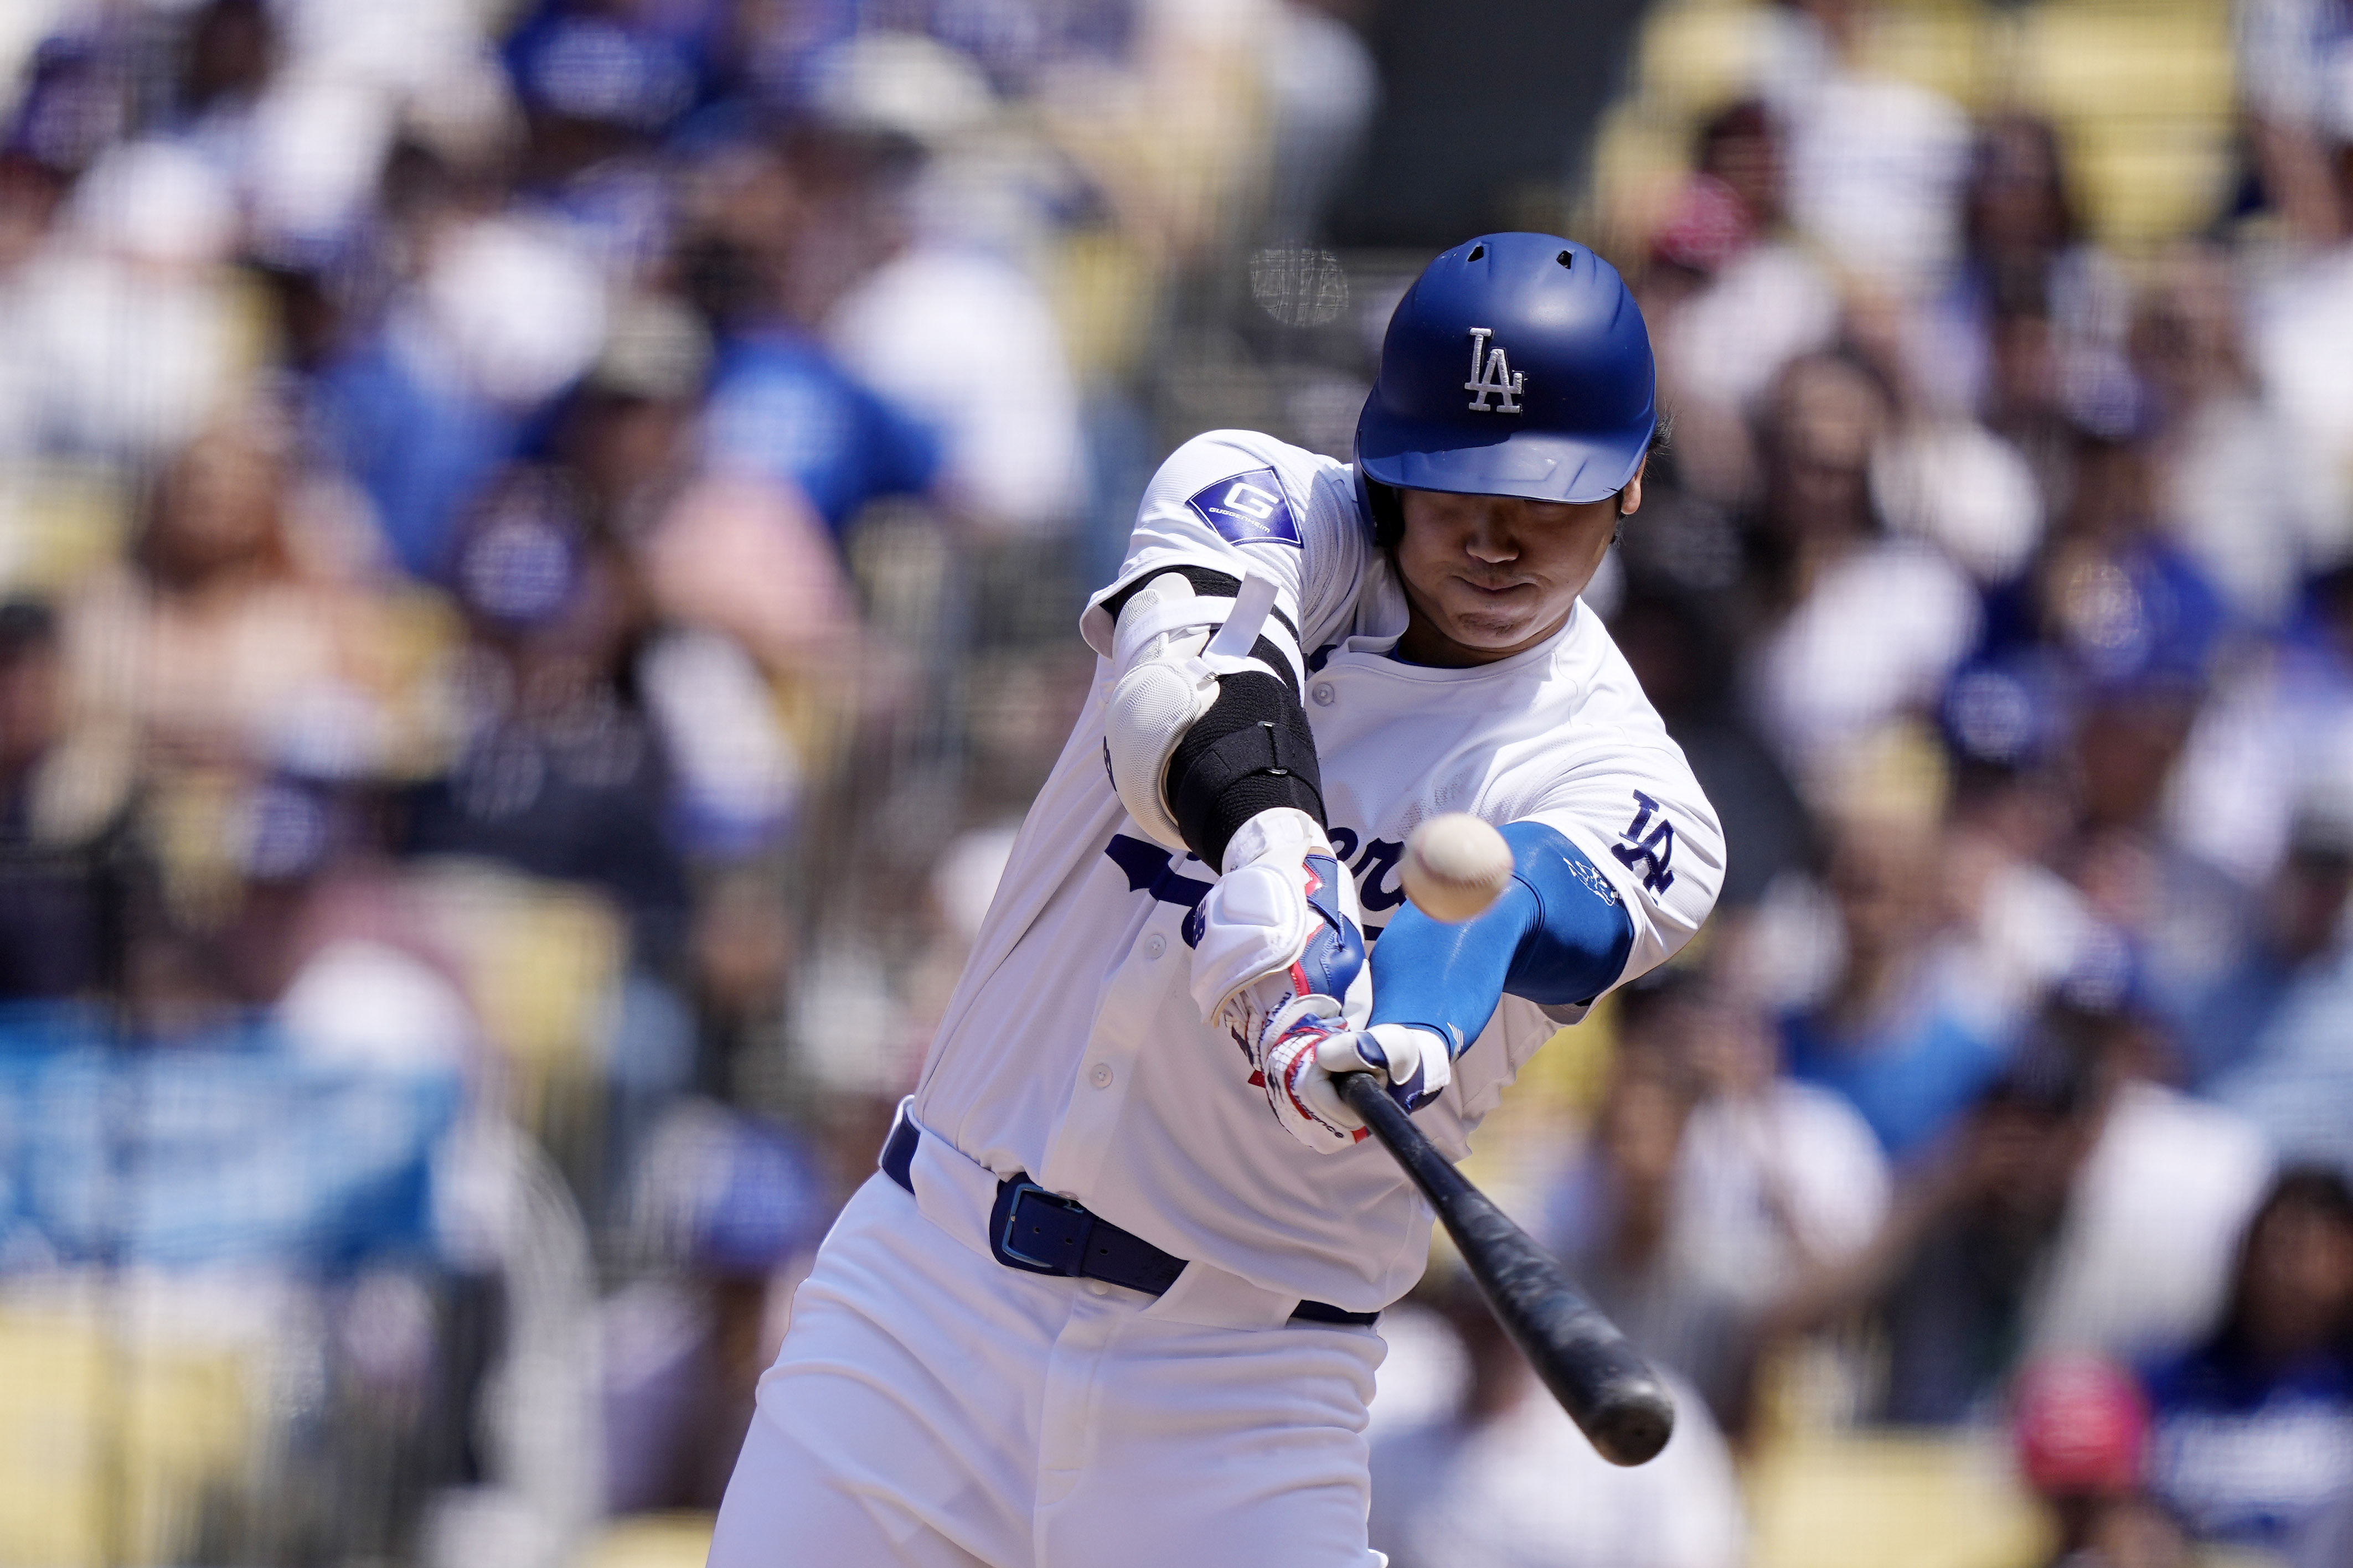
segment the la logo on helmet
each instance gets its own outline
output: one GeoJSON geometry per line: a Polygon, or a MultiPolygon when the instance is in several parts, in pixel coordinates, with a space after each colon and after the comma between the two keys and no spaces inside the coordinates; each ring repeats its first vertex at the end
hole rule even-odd
{"type": "Polygon", "coordinates": [[[1525,374],[1510,371],[1504,350],[1499,344],[1488,349],[1486,341],[1493,335],[1492,328],[1475,327],[1469,329],[1472,341],[1471,362],[1471,380],[1462,384],[1464,390],[1477,394],[1468,405],[1470,411],[1518,415],[1523,412],[1518,398],[1524,389],[1525,374]],[[1492,395],[1500,395],[1502,401],[1491,407],[1487,399],[1492,395]]]}

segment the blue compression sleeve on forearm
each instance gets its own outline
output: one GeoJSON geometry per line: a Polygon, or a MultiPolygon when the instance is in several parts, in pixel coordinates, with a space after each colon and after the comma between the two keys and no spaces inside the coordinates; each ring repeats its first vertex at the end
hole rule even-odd
{"type": "Polygon", "coordinates": [[[1374,998],[1370,1022],[1419,1026],[1446,1037],[1457,1056],[1482,1032],[1504,993],[1546,1005],[1588,1003],[1620,975],[1634,941],[1631,918],[1609,881],[1563,834],[1538,822],[1509,823],[1500,830],[1514,852],[1514,878],[1493,906],[1471,921],[1440,923],[1409,904],[1398,911],[1374,945],[1371,960],[1374,998]]]}

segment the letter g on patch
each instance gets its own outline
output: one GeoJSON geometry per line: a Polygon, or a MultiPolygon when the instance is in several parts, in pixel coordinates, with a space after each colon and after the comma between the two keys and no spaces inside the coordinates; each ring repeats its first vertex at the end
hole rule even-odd
{"type": "Polygon", "coordinates": [[[1302,539],[1279,479],[1271,468],[1261,468],[1219,480],[1190,496],[1187,503],[1194,513],[1222,537],[1233,543],[1281,542],[1299,547],[1302,539]]]}

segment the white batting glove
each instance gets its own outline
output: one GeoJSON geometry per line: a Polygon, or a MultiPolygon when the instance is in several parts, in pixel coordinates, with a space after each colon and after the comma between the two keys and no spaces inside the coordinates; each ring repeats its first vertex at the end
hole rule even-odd
{"type": "Polygon", "coordinates": [[[1262,1064],[1259,1047],[1273,1015],[1298,998],[1321,995],[1328,1002],[1318,1013],[1360,1025],[1368,1016],[1372,992],[1354,878],[1335,854],[1324,831],[1304,811],[1280,807],[1258,814],[1235,834],[1226,851],[1223,873],[1196,910],[1190,988],[1205,1023],[1226,1029],[1256,1066],[1262,1064]]]}
{"type": "Polygon", "coordinates": [[[1426,1031],[1393,1023],[1356,1030],[1303,1006],[1279,1014],[1270,1026],[1270,1042],[1262,1054],[1264,1091],[1279,1123],[1308,1147],[1320,1152],[1336,1152],[1366,1136],[1362,1121],[1340,1096],[1334,1075],[1364,1070],[1377,1074],[1400,1106],[1409,1111],[1431,1100],[1451,1080],[1451,1057],[1442,1039],[1426,1031]]]}

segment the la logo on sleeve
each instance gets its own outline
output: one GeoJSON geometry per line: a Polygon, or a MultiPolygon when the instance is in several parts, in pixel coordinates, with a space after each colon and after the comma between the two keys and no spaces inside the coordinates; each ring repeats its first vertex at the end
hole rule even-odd
{"type": "Polygon", "coordinates": [[[1638,810],[1631,823],[1620,836],[1621,841],[1611,847],[1611,854],[1630,870],[1643,871],[1642,884],[1654,897],[1665,894],[1675,880],[1671,866],[1676,839],[1672,824],[1658,802],[1639,790],[1632,793],[1638,810]]]}

